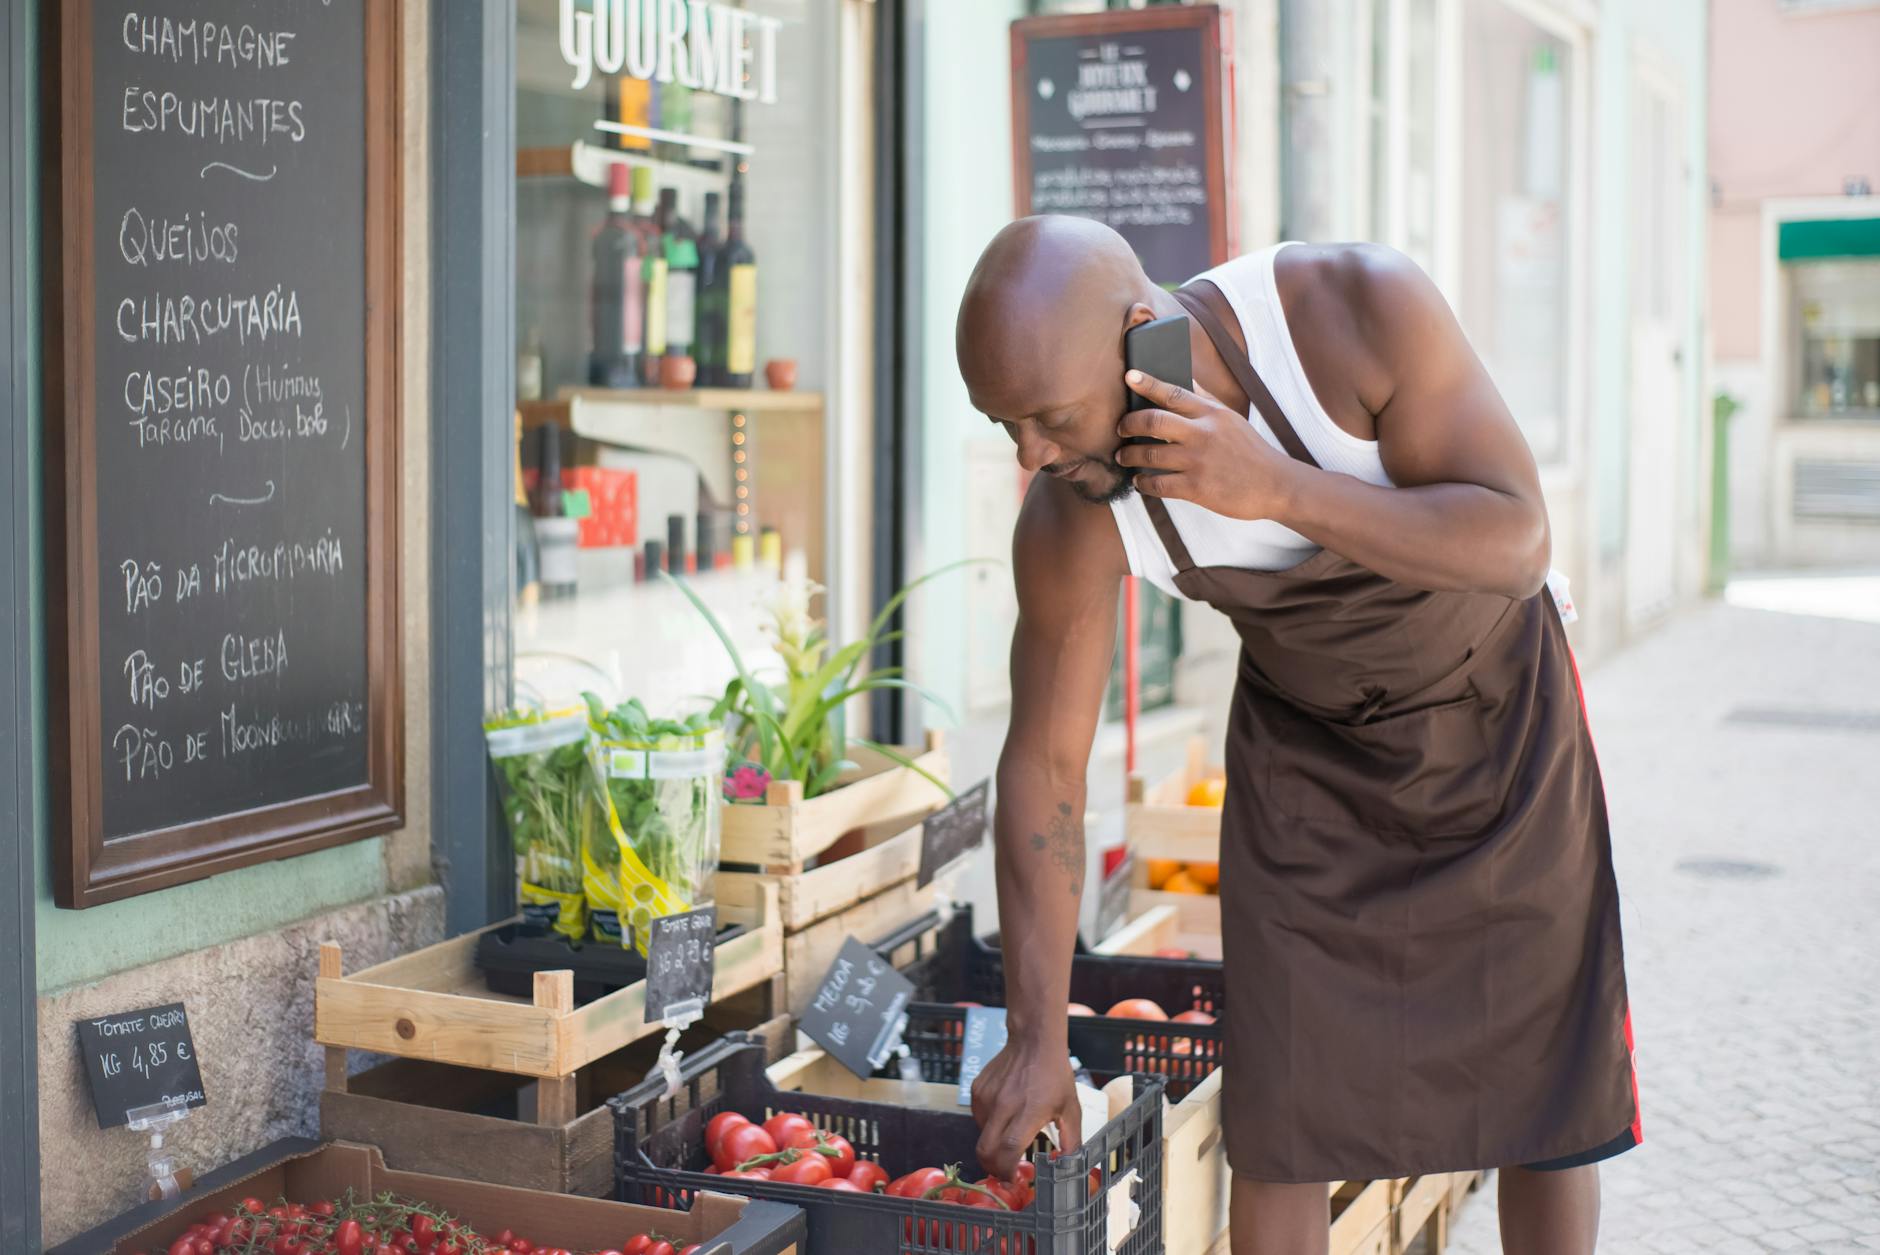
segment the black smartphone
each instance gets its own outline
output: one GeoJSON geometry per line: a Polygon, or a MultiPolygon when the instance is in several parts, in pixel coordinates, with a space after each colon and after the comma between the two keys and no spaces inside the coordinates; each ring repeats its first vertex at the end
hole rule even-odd
{"type": "MultiPolygon", "coordinates": [[[[1125,333],[1124,354],[1126,368],[1140,371],[1146,375],[1187,388],[1192,388],[1192,372],[1189,319],[1184,315],[1174,315],[1136,325],[1125,333]]],[[[1154,402],[1128,389],[1128,411],[1157,408],[1154,402]]],[[[1125,443],[1163,443],[1150,437],[1127,437],[1125,443]]]]}

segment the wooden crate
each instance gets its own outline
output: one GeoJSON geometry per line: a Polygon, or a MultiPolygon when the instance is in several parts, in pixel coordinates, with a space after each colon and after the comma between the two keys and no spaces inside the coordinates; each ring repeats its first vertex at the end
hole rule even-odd
{"type": "Polygon", "coordinates": [[[1151,956],[1160,948],[1175,947],[1190,951],[1196,958],[1219,962],[1222,958],[1218,896],[1154,894],[1160,904],[1151,906],[1134,915],[1093,948],[1097,954],[1151,956]]]}
{"type": "MultiPolygon", "coordinates": [[[[723,862],[750,865],[773,873],[803,872],[806,864],[848,834],[891,817],[932,811],[947,801],[946,793],[921,774],[870,750],[855,746],[849,755],[860,767],[847,784],[813,799],[803,799],[801,781],[773,781],[762,805],[735,804],[724,807],[721,852],[723,862]]],[[[930,732],[926,750],[907,748],[899,751],[940,781],[949,781],[949,763],[939,734],[930,732]]]]}
{"type": "Polygon", "coordinates": [[[885,935],[934,909],[939,899],[939,886],[935,883],[922,888],[911,877],[783,938],[783,974],[786,990],[784,1005],[791,1015],[802,1015],[847,937],[853,936],[866,942],[885,935]]]}
{"type": "MultiPolygon", "coordinates": [[[[469,933],[345,977],[338,945],[323,943],[316,989],[315,1040],[328,1048],[327,1077],[330,1088],[344,1088],[347,1048],[533,1077],[544,1082],[538,1096],[538,1119],[545,1124],[562,1124],[574,1118],[577,1070],[662,1029],[646,1022],[643,980],[576,1008],[570,971],[536,973],[533,1000],[492,991],[474,962],[478,933],[469,933]]],[[[776,886],[758,886],[754,895],[721,885],[718,895],[719,920],[747,924],[748,932],[718,946],[714,1001],[740,993],[779,975],[783,966],[783,938],[776,886]]]]}
{"type": "MultiPolygon", "coordinates": [[[[1393,1181],[1336,1181],[1329,1185],[1331,1217],[1329,1255],[1391,1255],[1393,1181]]],[[[1224,1231],[1206,1251],[1207,1255],[1230,1255],[1230,1234],[1224,1231]]],[[[1176,1255],[1177,1247],[1166,1246],[1168,1255],[1176,1255]]]]}
{"type": "Polygon", "coordinates": [[[1408,1179],[1401,1183],[1399,1201],[1394,1209],[1395,1231],[1392,1255],[1401,1255],[1427,1228],[1431,1235],[1430,1255],[1438,1255],[1447,1241],[1447,1224],[1453,1174],[1430,1174],[1408,1179]]]}
{"type": "MultiPolygon", "coordinates": [[[[614,1125],[606,1099],[639,1083],[654,1066],[660,1041],[648,1037],[577,1071],[574,1118],[560,1124],[538,1123],[539,1082],[527,1077],[413,1059],[394,1059],[346,1079],[344,1088],[323,1091],[320,1105],[322,1138],[377,1144],[391,1167],[566,1194],[611,1198],[614,1191],[614,1125]]],[[[764,1038],[773,1060],[789,1056],[797,1041],[792,1017],[772,1012],[781,1007],[782,977],[777,977],[713,1006],[680,1040],[681,1052],[697,1049],[729,1030],[746,1030],[764,1038]]]]}
{"type": "Polygon", "coordinates": [[[1189,741],[1187,762],[1181,770],[1152,785],[1138,775],[1131,775],[1127,781],[1124,821],[1125,840],[1140,859],[1171,859],[1182,862],[1217,862],[1219,857],[1221,811],[1216,808],[1186,806],[1188,789],[1204,778],[1223,778],[1225,769],[1207,764],[1206,742],[1197,737],[1189,741]]]}

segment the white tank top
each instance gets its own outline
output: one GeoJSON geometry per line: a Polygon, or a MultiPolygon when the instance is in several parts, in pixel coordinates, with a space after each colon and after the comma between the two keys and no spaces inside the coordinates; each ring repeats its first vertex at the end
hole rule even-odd
{"type": "MultiPolygon", "coordinates": [[[[1284,242],[1228,262],[1198,276],[1212,281],[1225,295],[1240,323],[1251,363],[1300,438],[1324,470],[1346,474],[1375,485],[1392,486],[1376,442],[1359,439],[1340,429],[1319,403],[1295,349],[1275,283],[1274,260],[1284,242]]],[[[1270,520],[1243,520],[1224,517],[1184,500],[1168,499],[1164,503],[1196,566],[1219,566],[1253,570],[1283,570],[1311,557],[1320,547],[1298,533],[1270,520]]],[[[1138,494],[1112,505],[1132,572],[1172,595],[1181,596],[1174,584],[1175,571],[1138,494]]],[[[1277,449],[1281,444],[1257,410],[1250,420],[1256,431],[1277,449]]]]}

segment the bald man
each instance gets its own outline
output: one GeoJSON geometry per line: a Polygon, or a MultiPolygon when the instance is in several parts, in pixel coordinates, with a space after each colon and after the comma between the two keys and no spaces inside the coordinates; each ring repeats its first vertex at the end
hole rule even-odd
{"type": "Polygon", "coordinates": [[[997,773],[996,859],[1010,1039],[973,1088],[984,1166],[1004,1176],[1050,1120],[1076,1145],[1080,1123],[1068,1058],[1073,946],[1086,866],[1082,830],[1086,772],[1116,637],[1117,582],[1131,573],[1230,616],[1244,643],[1229,714],[1220,860],[1224,963],[1224,1110],[1235,1255],[1327,1250],[1327,1182],[1499,1168],[1504,1249],[1524,1255],[1580,1255],[1596,1245],[1599,1162],[1640,1140],[1616,896],[1603,796],[1559,608],[1547,590],[1551,535],[1533,458],[1501,397],[1436,288],[1401,254],[1370,245],[1275,247],[1223,264],[1171,293],[1150,282],[1119,235],[1079,218],[1039,217],[1004,228],[977,263],[958,314],[957,356],[973,405],[1009,435],[1032,480],[1013,540],[1019,619],[1012,650],[1012,719],[997,773]],[[1194,380],[1166,383],[1124,373],[1126,330],[1172,314],[1187,316],[1194,380]],[[1154,407],[1125,412],[1131,389],[1154,407]]]}

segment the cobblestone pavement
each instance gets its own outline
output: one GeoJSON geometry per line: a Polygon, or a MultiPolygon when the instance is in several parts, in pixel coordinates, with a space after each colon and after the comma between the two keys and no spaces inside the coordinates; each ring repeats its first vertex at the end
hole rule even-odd
{"type": "MultiPolygon", "coordinates": [[[[1590,715],[1613,815],[1645,1134],[1643,1146],[1605,1165],[1601,1251],[1617,1254],[1880,1251],[1880,602],[1836,619],[1711,604],[1691,612],[1586,677],[1590,715]]],[[[1462,1210],[1450,1252],[1483,1255],[1499,1251],[1493,1179],[1462,1210]]]]}

